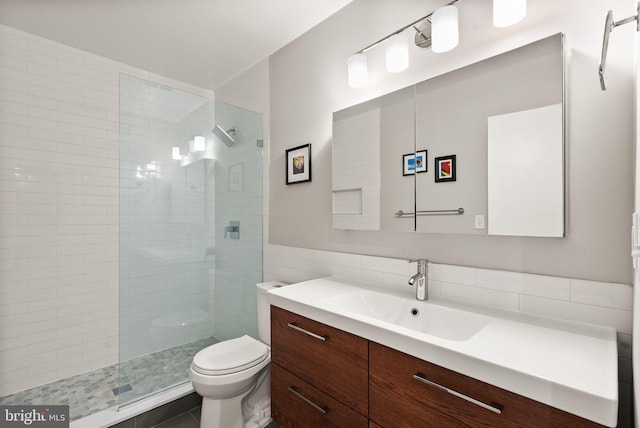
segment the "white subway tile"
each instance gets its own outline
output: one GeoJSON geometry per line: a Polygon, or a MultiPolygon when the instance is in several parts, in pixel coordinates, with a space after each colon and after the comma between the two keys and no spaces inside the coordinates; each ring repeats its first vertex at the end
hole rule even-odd
{"type": "Polygon", "coordinates": [[[362,256],[360,259],[362,269],[388,273],[394,273],[400,275],[404,275],[408,278],[416,272],[416,263],[411,264],[405,259],[388,258],[371,256],[362,256]]]}
{"type": "Polygon", "coordinates": [[[570,280],[563,278],[539,275],[481,269],[477,269],[476,274],[476,282],[478,287],[480,287],[532,296],[544,297],[561,300],[570,300],[571,290],[571,285],[570,280]]]}
{"type": "Polygon", "coordinates": [[[632,310],[633,292],[632,287],[626,285],[580,280],[573,279],[571,282],[571,300],[575,302],[626,310],[632,310]]]}
{"type": "Polygon", "coordinates": [[[429,263],[429,278],[435,280],[471,286],[476,286],[476,269],[466,267],[429,263]]]}
{"type": "Polygon", "coordinates": [[[631,311],[622,310],[584,304],[531,296],[521,296],[520,302],[521,310],[528,313],[587,323],[615,328],[619,333],[631,334],[632,315],[631,311]]]}
{"type": "Polygon", "coordinates": [[[509,310],[519,310],[519,297],[517,294],[469,286],[450,283],[440,281],[441,289],[440,293],[442,297],[480,305],[509,310]]]}

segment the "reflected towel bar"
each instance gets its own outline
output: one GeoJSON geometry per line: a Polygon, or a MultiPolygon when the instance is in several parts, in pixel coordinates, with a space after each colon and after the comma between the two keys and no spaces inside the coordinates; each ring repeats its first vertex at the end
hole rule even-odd
{"type": "Polygon", "coordinates": [[[394,213],[395,216],[399,218],[408,218],[413,217],[416,215],[420,216],[429,215],[460,215],[464,214],[464,208],[457,208],[459,209],[447,210],[419,210],[415,212],[417,213],[411,212],[404,212],[400,210],[394,213]]]}

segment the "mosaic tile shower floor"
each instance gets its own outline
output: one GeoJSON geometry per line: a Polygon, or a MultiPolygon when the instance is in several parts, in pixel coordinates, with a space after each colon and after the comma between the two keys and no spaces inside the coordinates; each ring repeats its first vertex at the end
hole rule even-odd
{"type": "Polygon", "coordinates": [[[201,340],[150,354],[125,362],[67,378],[48,384],[39,386],[0,398],[0,404],[30,405],[28,404],[70,405],[70,420],[75,420],[114,406],[120,403],[125,403],[145,397],[162,389],[182,383],[188,379],[189,368],[194,355],[203,348],[219,341],[212,336],[201,340]],[[119,387],[123,390],[119,397],[114,394],[113,389],[119,387]],[[122,387],[128,384],[132,387],[128,392],[122,387]]]}

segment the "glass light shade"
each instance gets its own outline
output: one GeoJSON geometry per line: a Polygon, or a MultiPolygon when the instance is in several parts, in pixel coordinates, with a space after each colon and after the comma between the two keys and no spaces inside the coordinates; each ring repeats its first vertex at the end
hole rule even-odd
{"type": "Polygon", "coordinates": [[[173,147],[172,148],[172,159],[175,160],[181,160],[182,158],[180,151],[180,147],[176,146],[175,146],[173,147]]]}
{"type": "Polygon", "coordinates": [[[385,41],[386,65],[386,70],[392,73],[404,71],[408,68],[409,62],[408,40],[406,33],[399,33],[392,36],[385,41]]]}
{"type": "Polygon", "coordinates": [[[349,86],[355,88],[364,87],[367,83],[368,79],[367,58],[364,53],[358,53],[351,55],[348,59],[348,76],[349,86]]]}
{"type": "Polygon", "coordinates": [[[206,142],[205,137],[201,136],[194,136],[194,151],[198,152],[202,152],[205,151],[206,146],[206,142]]]}
{"type": "Polygon", "coordinates": [[[526,0],[493,0],[493,23],[495,27],[506,27],[515,24],[524,18],[526,14],[526,0]]]}
{"type": "Polygon", "coordinates": [[[432,30],[432,48],[433,52],[440,53],[449,51],[456,47],[459,41],[458,14],[458,9],[454,4],[436,9],[431,18],[432,30]]]}

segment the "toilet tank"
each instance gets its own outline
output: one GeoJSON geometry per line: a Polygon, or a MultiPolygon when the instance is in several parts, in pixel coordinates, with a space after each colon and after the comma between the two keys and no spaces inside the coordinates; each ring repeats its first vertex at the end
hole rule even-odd
{"type": "Polygon", "coordinates": [[[287,285],[286,283],[275,281],[257,283],[257,315],[259,339],[265,344],[270,345],[271,341],[270,334],[270,305],[268,301],[267,294],[269,290],[287,285]]]}

